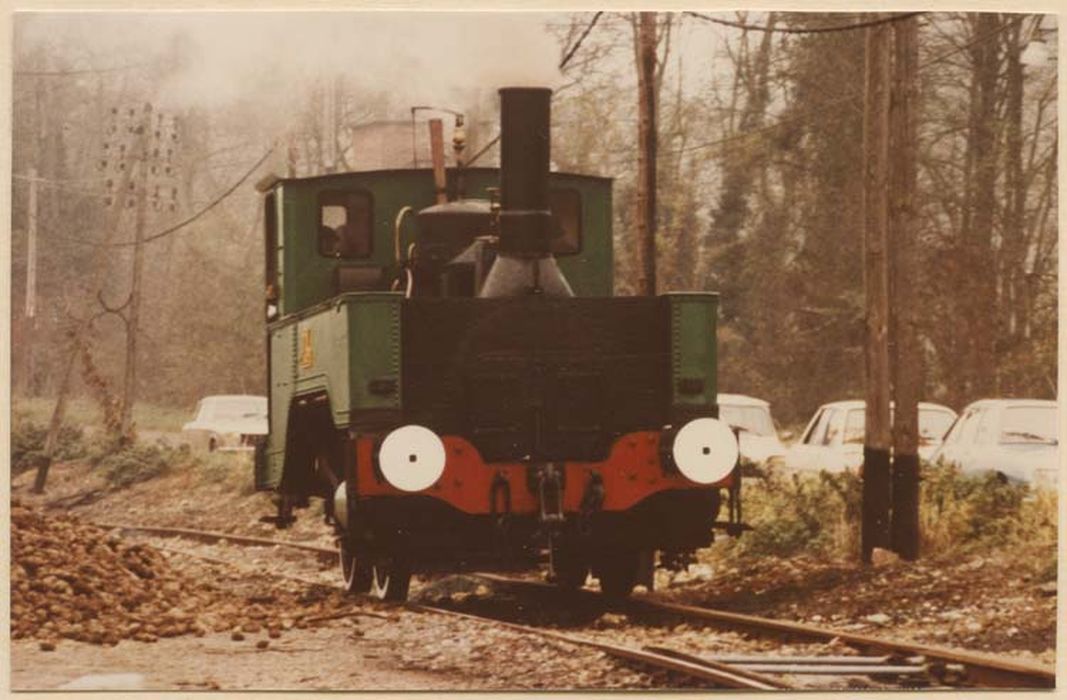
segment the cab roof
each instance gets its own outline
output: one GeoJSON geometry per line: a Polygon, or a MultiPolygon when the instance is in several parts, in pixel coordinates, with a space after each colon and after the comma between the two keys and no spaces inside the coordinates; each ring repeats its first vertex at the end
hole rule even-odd
{"type": "MultiPolygon", "coordinates": [[[[259,192],[264,193],[268,192],[281,184],[290,183],[301,183],[322,182],[354,176],[370,175],[375,176],[384,176],[417,173],[423,173],[432,174],[432,168],[394,168],[383,169],[339,172],[303,177],[284,178],[271,172],[256,182],[255,187],[259,192]]],[[[558,171],[551,171],[550,176],[557,175],[599,182],[612,183],[615,178],[602,176],[558,171]]],[[[499,173],[499,168],[491,167],[472,167],[462,169],[463,173],[482,174],[499,173]]],[[[446,168],[447,172],[459,172],[454,166],[446,168]]]]}

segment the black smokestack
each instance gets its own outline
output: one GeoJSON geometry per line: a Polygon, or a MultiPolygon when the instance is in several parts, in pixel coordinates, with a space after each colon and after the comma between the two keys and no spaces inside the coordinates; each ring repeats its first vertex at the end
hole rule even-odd
{"type": "Polygon", "coordinates": [[[550,212],[548,183],[550,162],[550,112],[551,90],[546,88],[516,88],[500,88],[501,106],[501,145],[499,233],[496,258],[478,295],[482,297],[502,297],[532,294],[557,297],[574,295],[550,251],[550,244],[554,221],[550,212]]]}
{"type": "Polygon", "coordinates": [[[551,224],[548,181],[550,162],[550,104],[552,92],[546,88],[511,87],[499,89],[501,101],[501,157],[500,176],[501,198],[500,227],[500,251],[519,255],[539,257],[548,253],[551,224]]]}

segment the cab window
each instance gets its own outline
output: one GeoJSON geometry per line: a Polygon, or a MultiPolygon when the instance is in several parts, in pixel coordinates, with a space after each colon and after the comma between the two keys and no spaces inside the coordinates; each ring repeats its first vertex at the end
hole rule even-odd
{"type": "Polygon", "coordinates": [[[370,257],[372,251],[373,229],[373,199],[368,191],[331,191],[321,191],[318,197],[318,245],[319,253],[324,256],[347,259],[357,259],[370,257]]]}
{"type": "Polygon", "coordinates": [[[573,189],[554,189],[549,192],[549,205],[553,219],[559,226],[562,232],[551,240],[551,252],[556,255],[577,254],[581,248],[581,219],[582,213],[580,192],[573,189]]]}

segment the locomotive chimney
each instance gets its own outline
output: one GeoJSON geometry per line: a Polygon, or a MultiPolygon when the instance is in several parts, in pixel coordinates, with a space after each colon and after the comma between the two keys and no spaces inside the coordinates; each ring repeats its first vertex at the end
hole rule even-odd
{"type": "Polygon", "coordinates": [[[549,296],[574,296],[550,251],[554,223],[549,206],[550,112],[551,90],[546,88],[511,87],[500,89],[501,106],[500,185],[499,240],[496,259],[483,284],[480,297],[494,297],[542,294],[549,296]]]}

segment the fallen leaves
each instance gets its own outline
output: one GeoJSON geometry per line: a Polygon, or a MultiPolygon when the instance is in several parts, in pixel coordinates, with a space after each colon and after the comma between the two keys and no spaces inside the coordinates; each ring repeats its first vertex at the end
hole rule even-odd
{"type": "Polygon", "coordinates": [[[42,640],[41,650],[55,649],[56,640],[63,639],[113,646],[126,639],[152,644],[160,638],[230,632],[234,642],[263,633],[276,640],[283,630],[305,626],[307,618],[327,619],[356,612],[351,600],[334,591],[271,588],[269,592],[254,589],[241,596],[199,570],[172,563],[163,552],[145,544],[130,543],[113,534],[67,515],[47,515],[14,501],[12,508],[11,626],[13,639],[34,638],[42,640]]]}

